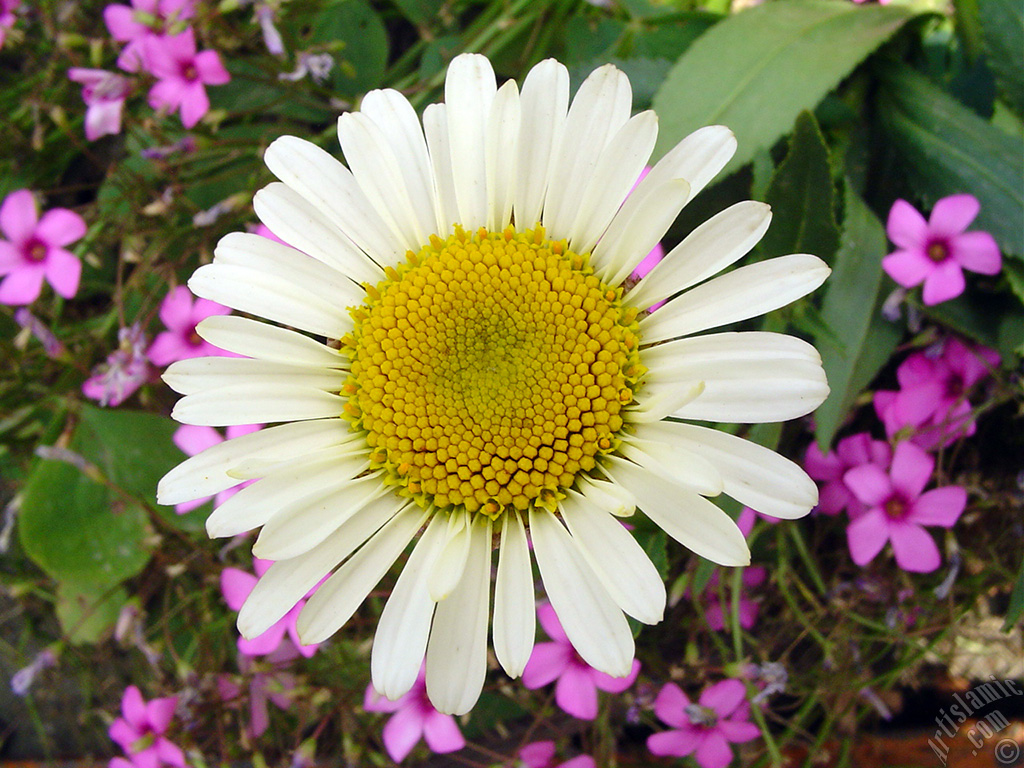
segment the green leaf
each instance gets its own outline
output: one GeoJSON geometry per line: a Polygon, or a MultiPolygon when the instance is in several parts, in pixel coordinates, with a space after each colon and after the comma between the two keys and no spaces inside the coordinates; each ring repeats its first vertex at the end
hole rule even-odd
{"type": "Polygon", "coordinates": [[[1020,116],[1024,116],[1024,68],[1021,61],[1024,50],[1024,5],[1018,0],[977,0],[984,43],[988,53],[990,67],[994,72],[1002,97],[1020,116]]]}
{"type": "Polygon", "coordinates": [[[954,299],[929,307],[922,307],[923,314],[982,344],[996,349],[1004,358],[1011,359],[1016,354],[1022,340],[1019,336],[1021,322],[1024,318],[1024,311],[1016,298],[1008,294],[993,294],[972,289],[954,299]]]}
{"type": "Polygon", "coordinates": [[[128,595],[122,587],[103,587],[99,588],[94,585],[63,582],[57,588],[56,614],[65,638],[73,644],[83,644],[96,643],[103,639],[115,625],[121,610],[128,600],[128,595]]]}
{"type": "Polygon", "coordinates": [[[869,54],[894,34],[913,14],[904,7],[875,5],[864,7],[851,3],[820,0],[790,0],[766,3],[724,19],[693,43],[673,68],[653,101],[662,123],[655,156],[662,155],[688,134],[705,125],[724,124],[735,132],[739,150],[728,167],[732,171],[748,162],[758,150],[772,145],[789,130],[800,111],[811,109],[869,54]]]}
{"type": "Polygon", "coordinates": [[[613,55],[619,43],[627,33],[627,25],[623,21],[606,17],[597,18],[578,15],[570,18],[565,25],[565,63],[569,68],[599,59],[604,64],[608,57],[613,55]]]}
{"type": "Polygon", "coordinates": [[[378,15],[366,0],[335,0],[324,7],[313,19],[310,43],[326,46],[335,58],[335,66],[332,70],[333,86],[337,93],[352,97],[359,95],[380,85],[386,68],[389,50],[388,37],[383,23],[378,15]]]}
{"type": "Polygon", "coordinates": [[[910,180],[920,191],[925,202],[931,204],[943,196],[968,192],[979,199],[982,208],[972,228],[987,230],[996,238],[1004,252],[1024,256],[1024,229],[1021,225],[1021,212],[1024,208],[1024,140],[1009,135],[987,123],[913,70],[891,66],[883,70],[884,89],[879,101],[881,119],[907,171],[910,180]]]}
{"type": "Polygon", "coordinates": [[[409,21],[418,26],[428,27],[436,21],[443,5],[445,0],[395,0],[396,4],[409,21]]]}
{"type": "Polygon", "coordinates": [[[668,577],[668,566],[667,539],[664,530],[657,528],[652,528],[637,532],[637,540],[652,562],[656,567],[663,580],[668,577]]]}
{"type": "Polygon", "coordinates": [[[815,412],[818,444],[826,451],[862,389],[870,382],[895,348],[901,335],[899,328],[881,317],[879,310],[883,283],[881,261],[887,251],[887,241],[882,225],[848,183],[846,187],[845,219],[841,246],[836,255],[833,273],[827,281],[821,314],[840,342],[838,346],[825,336],[815,339],[832,393],[815,412]]]}
{"type": "Polygon", "coordinates": [[[1017,623],[1024,612],[1024,559],[1020,566],[1010,598],[1004,623],[1002,627],[1002,632],[1009,632],[1017,623]]]}
{"type": "Polygon", "coordinates": [[[772,224],[760,244],[760,249],[766,256],[777,256],[794,253],[810,253],[829,261],[839,246],[839,229],[835,220],[834,205],[835,191],[831,175],[828,146],[812,114],[806,110],[798,116],[787,155],[774,173],[764,199],[772,208],[772,224]]]}
{"type": "MultiPolygon", "coordinates": [[[[135,575],[145,566],[150,554],[144,542],[148,534],[147,516],[142,507],[116,498],[100,483],[86,476],[76,467],[62,461],[46,460],[38,463],[25,485],[19,521],[19,534],[22,546],[31,559],[49,575],[59,581],[91,584],[97,587],[109,587],[135,575]]],[[[73,440],[71,450],[82,447],[73,440]]]]}

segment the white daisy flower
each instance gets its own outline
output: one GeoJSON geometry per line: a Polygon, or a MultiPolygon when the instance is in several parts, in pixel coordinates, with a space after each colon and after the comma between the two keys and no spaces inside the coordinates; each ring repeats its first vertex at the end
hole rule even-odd
{"type": "Polygon", "coordinates": [[[767,230],[771,210],[758,202],[740,202],[698,227],[634,288],[623,283],[684,207],[726,163],[736,147],[732,132],[719,126],[697,130],[664,156],[630,194],[655,145],[658,118],[651,110],[631,117],[631,87],[625,74],[609,64],[591,73],[570,104],[568,72],[552,59],[534,66],[519,89],[513,80],[498,88],[488,59],[465,53],[449,65],[443,104],[430,105],[421,120],[396,90],[374,90],[338,122],[346,166],[308,141],[286,135],[271,144],[264,159],[278,179],[255,196],[260,219],[291,247],[251,234],[228,234],[188,283],[195,294],[279,325],[233,316],[210,317],[196,329],[206,341],[241,356],[178,361],[163,377],[182,397],[172,416],[194,425],[279,424],[214,446],[177,467],[159,484],[160,503],[177,504],[256,480],[211,513],[209,535],[222,538],[261,528],[252,552],[273,561],[237,617],[244,637],[261,635],[330,571],[297,620],[303,643],[319,643],[338,631],[415,539],[378,623],[371,655],[372,683],[381,694],[395,700],[412,687],[425,655],[428,697],[444,713],[465,714],[477,700],[486,677],[488,624],[497,660],[511,677],[519,676],[533,650],[535,593],[529,541],[545,591],[570,640],[586,663],[615,677],[629,673],[635,649],[626,614],[649,625],[662,619],[667,594],[656,568],[618,518],[640,510],[678,542],[722,565],[746,565],[750,556],[740,529],[708,497],[724,493],[775,518],[800,518],[817,502],[816,486],[796,464],[752,442],[684,420],[749,423],[792,419],[816,409],[829,392],[816,350],[796,337],[762,332],[700,333],[780,308],[820,286],[830,269],[815,256],[797,254],[755,263],[712,278],[744,256],[767,230]],[[497,565],[491,621],[492,552],[497,548],[497,565]]]}

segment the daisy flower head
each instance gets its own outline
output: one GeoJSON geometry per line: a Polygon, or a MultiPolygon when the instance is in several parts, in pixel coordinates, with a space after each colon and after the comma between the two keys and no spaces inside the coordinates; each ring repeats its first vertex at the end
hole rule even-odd
{"type": "Polygon", "coordinates": [[[591,73],[570,103],[568,71],[552,59],[534,66],[523,83],[497,81],[487,58],[467,53],[451,61],[442,104],[428,105],[421,120],[396,90],[374,90],[338,122],[346,166],[312,143],[287,135],[270,144],[265,160],[279,181],[256,193],[255,212],[288,246],[248,233],[229,234],[188,283],[195,294],[296,330],[237,316],[210,317],[196,326],[199,336],[242,357],[175,362],[164,379],[182,395],[173,416],[191,425],[278,424],[216,446],[173,469],[160,483],[160,503],[175,504],[257,478],[214,511],[206,525],[212,536],[231,536],[262,526],[253,554],[274,561],[239,612],[239,629],[247,638],[261,634],[332,570],[297,618],[302,642],[319,643],[338,630],[416,538],[379,620],[371,656],[372,686],[392,701],[411,689],[425,656],[427,694],[441,712],[461,714],[473,707],[486,677],[488,623],[497,660],[509,675],[520,676],[533,650],[536,619],[530,543],[548,599],[573,647],[589,666],[619,678],[631,671],[635,645],[625,614],[649,624],[661,620],[667,593],[656,569],[618,517],[641,511],[686,547],[723,565],[746,565],[750,552],[737,525],[708,498],[723,492],[776,518],[802,517],[817,502],[817,487],[796,464],[737,436],[681,420],[759,422],[796,418],[818,407],[828,392],[817,352],[805,342],[774,332],[695,334],[774,310],[819,287],[830,270],[814,255],[790,255],[713,276],[745,255],[766,231],[771,212],[763,203],[741,202],[699,226],[628,292],[623,284],[686,204],[731,158],[736,140],[726,127],[702,128],[668,152],[630,194],[654,147],[658,120],[652,111],[632,116],[628,77],[610,64],[591,73]],[[498,550],[492,622],[490,580],[494,544],[498,550]]]}

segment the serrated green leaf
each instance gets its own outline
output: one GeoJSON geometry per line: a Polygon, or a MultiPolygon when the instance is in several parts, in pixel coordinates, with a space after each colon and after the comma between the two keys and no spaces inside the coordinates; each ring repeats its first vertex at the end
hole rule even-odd
{"type": "Polygon", "coordinates": [[[889,66],[883,70],[884,89],[879,101],[881,119],[913,183],[926,203],[931,204],[943,196],[967,192],[978,198],[982,207],[971,228],[988,230],[996,239],[1005,253],[1024,255],[1024,227],[1021,220],[1024,207],[1024,141],[995,128],[961,105],[921,75],[908,68],[889,66]]]}
{"type": "Polygon", "coordinates": [[[67,582],[61,582],[57,590],[56,614],[65,639],[73,644],[89,644],[99,642],[112,630],[117,621],[120,611],[127,602],[128,596],[122,587],[97,587],[93,585],[67,582]]]}
{"type": "Polygon", "coordinates": [[[1018,0],[977,0],[984,44],[988,54],[989,64],[995,74],[1002,98],[1020,115],[1024,118],[1024,67],[1021,62],[1024,51],[1024,5],[1018,0]]]}
{"type": "Polygon", "coordinates": [[[655,155],[659,157],[692,131],[707,125],[724,124],[735,132],[739,149],[727,169],[734,170],[749,161],[759,149],[769,147],[789,130],[800,111],[812,108],[863,60],[913,16],[905,7],[875,5],[864,7],[851,3],[818,0],[790,0],[762,4],[722,20],[692,44],[673,68],[653,101],[662,123],[655,155]]]}
{"type": "Polygon", "coordinates": [[[839,230],[834,214],[835,192],[831,174],[828,146],[812,114],[804,110],[797,118],[787,155],[775,171],[764,199],[772,208],[772,223],[760,244],[760,251],[767,256],[778,256],[794,253],[811,253],[829,262],[839,246],[839,230]]]}
{"type": "Polygon", "coordinates": [[[815,412],[818,443],[826,452],[861,390],[869,383],[894,349],[901,334],[897,327],[880,317],[879,306],[883,286],[881,261],[887,251],[887,241],[882,225],[848,183],[846,187],[845,218],[841,246],[836,255],[833,273],[827,281],[821,314],[839,341],[839,346],[826,337],[815,338],[832,393],[815,412]]]}

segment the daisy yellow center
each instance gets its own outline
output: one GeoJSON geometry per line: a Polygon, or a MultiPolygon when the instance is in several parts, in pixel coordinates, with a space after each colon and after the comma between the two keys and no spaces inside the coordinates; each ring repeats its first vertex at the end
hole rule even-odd
{"type": "Polygon", "coordinates": [[[496,518],[508,508],[524,510],[535,504],[552,508],[580,473],[591,471],[602,455],[614,450],[622,423],[621,409],[633,399],[633,390],[641,373],[635,309],[622,305],[621,292],[602,283],[589,268],[587,258],[568,250],[564,241],[549,241],[542,230],[492,232],[482,228],[472,234],[459,229],[445,240],[435,236],[376,286],[367,286],[368,301],[351,311],[356,327],[341,343],[351,360],[351,375],[345,385],[346,417],[365,433],[373,465],[386,468],[388,477],[419,501],[444,509],[460,507],[496,518]]]}

